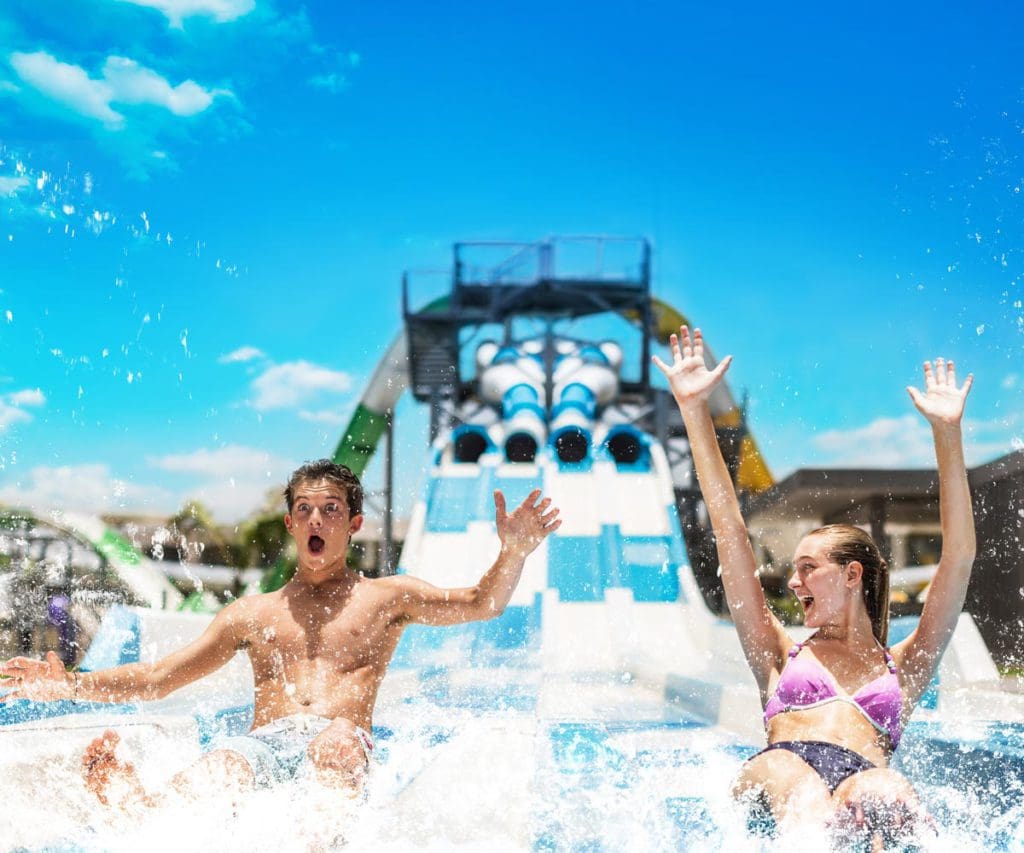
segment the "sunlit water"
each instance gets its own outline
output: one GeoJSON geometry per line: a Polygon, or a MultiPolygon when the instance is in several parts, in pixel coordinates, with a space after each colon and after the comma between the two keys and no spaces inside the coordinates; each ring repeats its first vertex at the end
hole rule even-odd
{"type": "MultiPolygon", "coordinates": [[[[84,788],[79,770],[82,735],[51,719],[30,724],[41,756],[54,754],[54,738],[67,742],[58,762],[33,762],[31,754],[0,753],[4,849],[118,851],[146,849],[251,851],[356,849],[499,850],[823,850],[821,836],[772,839],[751,835],[728,794],[730,780],[754,747],[704,723],[621,673],[557,674],[542,672],[537,650],[507,653],[487,666],[470,669],[446,665],[395,668],[382,691],[371,780],[365,800],[349,800],[306,780],[252,793],[234,803],[173,804],[137,816],[118,815],[99,805],[84,788]]],[[[972,751],[969,738],[951,746],[961,756],[933,755],[937,728],[916,723],[901,748],[902,769],[917,780],[940,829],[923,846],[938,850],[1024,849],[1022,790],[999,772],[998,756],[972,751]]],[[[194,737],[147,734],[142,743],[132,737],[132,715],[120,717],[124,741],[119,754],[135,764],[146,785],[155,790],[201,753],[194,737]]],[[[1019,725],[973,732],[985,744],[1021,761],[1024,732],[1019,725]]],[[[453,645],[430,652],[440,660],[457,659],[463,650],[453,645]]],[[[244,715],[221,717],[221,727],[245,729],[244,715]]]]}

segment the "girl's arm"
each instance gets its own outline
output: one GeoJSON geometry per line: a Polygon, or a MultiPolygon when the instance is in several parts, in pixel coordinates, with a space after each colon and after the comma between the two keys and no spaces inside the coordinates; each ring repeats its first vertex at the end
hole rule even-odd
{"type": "Polygon", "coordinates": [[[976,549],[975,529],[961,434],[961,422],[966,398],[974,379],[969,375],[961,387],[957,387],[954,363],[936,359],[934,370],[930,361],[924,364],[925,392],[908,386],[913,403],[931,425],[938,468],[942,541],[941,557],[918,625],[914,632],[894,649],[911,701],[915,703],[927,686],[952,635],[963,607],[976,549]]]}
{"type": "Polygon", "coordinates": [[[722,379],[731,362],[731,355],[722,360],[714,370],[709,371],[704,361],[703,340],[699,329],[694,330],[692,341],[688,328],[683,326],[678,337],[673,334],[670,339],[674,363],[667,365],[656,356],[652,359],[667,378],[685,424],[699,483],[709,514],[716,539],[726,599],[748,662],[762,691],[766,691],[769,677],[781,665],[788,643],[784,628],[768,607],[762,586],[756,574],[757,565],[732,481],[718,444],[708,402],[711,393],[722,379]]]}

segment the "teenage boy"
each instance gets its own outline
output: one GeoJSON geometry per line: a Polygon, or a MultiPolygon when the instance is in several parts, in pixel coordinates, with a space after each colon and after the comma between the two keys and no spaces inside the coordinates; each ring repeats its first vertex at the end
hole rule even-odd
{"type": "MultiPolygon", "coordinates": [[[[346,557],[352,534],[362,526],[362,490],[359,480],[347,467],[323,459],[303,465],[293,473],[285,490],[287,530],[297,543],[298,565],[294,578],[275,592],[239,598],[219,612],[200,638],[153,664],[135,663],[89,673],[67,673],[56,654],[49,652],[44,662],[18,657],[0,666],[0,673],[13,679],[15,688],[0,701],[22,698],[46,701],[60,699],[119,702],[158,699],[217,670],[242,650],[251,660],[255,685],[254,720],[249,734],[228,738],[172,779],[172,789],[189,798],[239,792],[310,774],[329,786],[355,791],[361,787],[372,749],[372,714],[379,687],[404,628],[412,622],[440,626],[494,618],[503,612],[519,580],[527,556],[559,525],[558,510],[536,489],[511,513],[501,492],[494,493],[496,527],[501,546],[496,560],[474,587],[442,589],[407,574],[368,580],[347,566],[346,557]]],[[[163,798],[146,793],[131,766],[116,757],[117,734],[109,730],[90,744],[82,760],[87,787],[104,803],[123,807],[158,804],[163,798]]]]}

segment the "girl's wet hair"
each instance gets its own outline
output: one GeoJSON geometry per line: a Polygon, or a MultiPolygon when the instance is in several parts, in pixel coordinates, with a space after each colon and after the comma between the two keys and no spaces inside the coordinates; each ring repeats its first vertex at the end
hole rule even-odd
{"type": "Polygon", "coordinates": [[[307,462],[293,472],[284,491],[284,495],[288,511],[291,513],[296,489],[301,483],[325,480],[344,490],[350,519],[362,513],[363,491],[359,478],[346,466],[336,463],[328,459],[322,459],[311,462],[307,462]]]}
{"type": "Polygon", "coordinates": [[[844,524],[831,524],[811,531],[808,535],[826,535],[829,541],[828,554],[831,559],[843,566],[856,560],[863,566],[862,584],[863,598],[871,621],[873,634],[883,646],[887,643],[889,620],[889,567],[871,536],[857,526],[844,524]]]}

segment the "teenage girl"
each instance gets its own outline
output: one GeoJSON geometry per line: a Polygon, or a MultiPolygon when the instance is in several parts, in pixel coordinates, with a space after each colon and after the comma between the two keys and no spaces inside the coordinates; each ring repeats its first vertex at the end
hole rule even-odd
{"type": "Polygon", "coordinates": [[[805,642],[795,643],[767,605],[750,540],[726,465],[719,449],[707,400],[730,366],[731,355],[709,371],[705,364],[701,332],[684,327],[671,338],[672,364],[653,359],[666,376],[685,423],[698,478],[716,538],[725,594],[746,658],[761,692],[768,747],[745,762],[732,791],[741,802],[769,809],[780,830],[814,823],[843,831],[862,826],[872,833],[910,830],[924,813],[911,783],[888,766],[907,719],[932,678],[962,611],[975,551],[975,532],[961,437],[961,420],[972,377],[958,387],[953,362],[924,363],[925,391],[907,387],[914,405],[931,425],[939,473],[942,555],[918,625],[908,638],[888,648],[889,569],[873,539],[857,527],[835,523],[808,533],[797,546],[789,586],[803,607],[805,625],[816,630],[805,642]]]}

